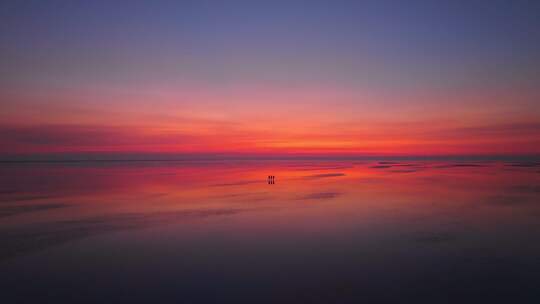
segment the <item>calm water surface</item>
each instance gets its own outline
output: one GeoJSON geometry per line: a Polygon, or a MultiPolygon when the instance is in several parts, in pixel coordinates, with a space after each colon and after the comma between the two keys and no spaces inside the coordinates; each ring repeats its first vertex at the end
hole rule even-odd
{"type": "Polygon", "coordinates": [[[44,163],[0,164],[0,290],[3,303],[103,302],[212,303],[370,303],[376,302],[477,303],[540,303],[540,164],[532,162],[485,162],[265,161],[223,162],[144,162],[44,163]],[[268,184],[267,175],[276,175],[274,184],[268,184]]]}

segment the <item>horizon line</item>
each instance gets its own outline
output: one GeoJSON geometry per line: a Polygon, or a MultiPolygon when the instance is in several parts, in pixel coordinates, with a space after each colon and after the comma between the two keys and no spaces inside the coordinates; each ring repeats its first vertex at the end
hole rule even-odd
{"type": "Polygon", "coordinates": [[[80,162],[151,162],[184,161],[243,161],[298,160],[325,160],[329,161],[366,160],[443,160],[476,161],[480,160],[487,161],[540,161],[540,154],[522,154],[518,155],[500,154],[468,155],[464,154],[448,155],[304,155],[286,155],[226,154],[177,154],[173,155],[156,153],[152,154],[123,153],[117,154],[84,153],[86,154],[48,154],[18,155],[0,156],[0,163],[57,163],[80,162]]]}

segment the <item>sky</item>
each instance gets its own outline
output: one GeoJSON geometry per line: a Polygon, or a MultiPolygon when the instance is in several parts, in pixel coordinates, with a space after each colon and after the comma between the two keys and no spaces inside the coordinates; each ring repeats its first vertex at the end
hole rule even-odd
{"type": "Polygon", "coordinates": [[[383,1],[203,1],[7,1],[0,2],[0,158],[39,155],[135,154],[216,155],[379,155],[383,156],[417,155],[540,155],[540,1],[498,1],[383,1]]]}

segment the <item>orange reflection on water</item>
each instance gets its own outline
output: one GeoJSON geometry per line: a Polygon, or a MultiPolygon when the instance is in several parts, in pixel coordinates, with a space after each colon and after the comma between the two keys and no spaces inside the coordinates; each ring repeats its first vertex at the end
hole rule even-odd
{"type": "Polygon", "coordinates": [[[4,206],[14,207],[12,211],[5,211],[2,221],[5,225],[25,223],[55,221],[65,218],[71,219],[122,213],[149,213],[185,210],[239,209],[262,212],[250,212],[250,217],[256,218],[257,225],[275,223],[276,217],[288,216],[296,225],[303,220],[303,225],[341,226],[347,221],[379,221],[383,219],[399,220],[416,216],[438,216],[444,212],[457,212],[462,220],[469,214],[484,213],[474,222],[480,222],[512,210],[512,214],[537,207],[527,203],[537,199],[540,178],[537,167],[510,163],[485,162],[481,163],[431,162],[377,162],[253,161],[231,162],[155,162],[59,164],[36,164],[10,165],[3,170],[1,196],[4,206]],[[275,184],[267,184],[268,175],[275,175],[275,184]],[[52,209],[45,206],[55,204],[52,209]]]}

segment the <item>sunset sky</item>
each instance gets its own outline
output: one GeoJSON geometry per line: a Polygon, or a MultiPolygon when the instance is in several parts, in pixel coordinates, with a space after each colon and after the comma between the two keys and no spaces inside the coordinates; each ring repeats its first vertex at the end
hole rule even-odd
{"type": "Polygon", "coordinates": [[[296,155],[505,155],[540,155],[540,1],[316,1],[1,1],[0,6],[0,159],[31,155],[112,153],[117,154],[181,154],[296,155]]]}

